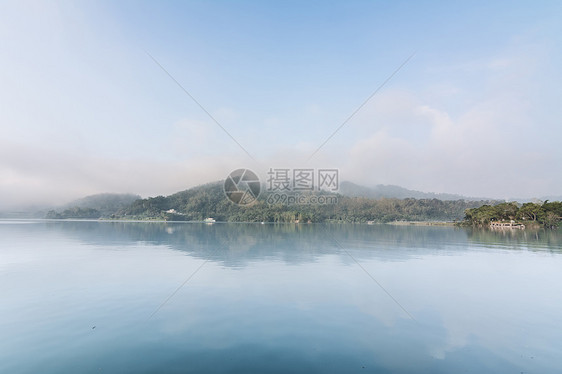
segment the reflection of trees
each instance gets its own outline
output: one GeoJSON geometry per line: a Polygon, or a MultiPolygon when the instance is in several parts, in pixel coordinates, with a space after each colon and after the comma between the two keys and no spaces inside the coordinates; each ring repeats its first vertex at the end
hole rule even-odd
{"type": "Polygon", "coordinates": [[[515,249],[545,250],[546,249],[553,251],[562,252],[562,230],[541,229],[533,230],[505,229],[496,230],[472,228],[466,228],[470,242],[488,245],[500,246],[515,249]]]}
{"type": "Polygon", "coordinates": [[[318,225],[276,224],[219,224],[144,222],[68,222],[49,222],[45,225],[81,242],[101,246],[126,247],[140,243],[167,246],[174,250],[186,252],[191,256],[220,261],[226,266],[242,266],[251,261],[260,261],[266,259],[284,261],[288,263],[299,263],[315,261],[328,254],[341,253],[340,245],[345,249],[353,251],[353,256],[357,258],[403,259],[442,250],[449,251],[463,250],[473,242],[515,248],[551,246],[558,249],[562,244],[562,235],[553,230],[532,232],[523,230],[501,232],[445,227],[335,224],[318,225]]]}

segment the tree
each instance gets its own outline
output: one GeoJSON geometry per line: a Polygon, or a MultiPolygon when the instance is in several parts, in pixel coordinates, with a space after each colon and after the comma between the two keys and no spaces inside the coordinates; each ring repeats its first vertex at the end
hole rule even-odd
{"type": "Polygon", "coordinates": [[[536,222],[540,215],[542,215],[544,212],[541,206],[541,205],[533,203],[526,203],[522,205],[522,207],[518,209],[517,218],[520,219],[528,219],[536,222]]]}

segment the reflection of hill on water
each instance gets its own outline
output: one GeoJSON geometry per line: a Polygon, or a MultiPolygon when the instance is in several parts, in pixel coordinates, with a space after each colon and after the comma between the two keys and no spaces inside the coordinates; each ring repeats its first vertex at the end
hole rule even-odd
{"type": "Polygon", "coordinates": [[[191,256],[219,262],[225,266],[234,267],[245,266],[249,261],[277,260],[296,264],[316,261],[323,256],[339,253],[349,259],[342,251],[339,244],[359,260],[373,258],[391,261],[403,261],[409,258],[435,253],[456,253],[474,245],[519,249],[561,248],[562,236],[560,232],[545,230],[533,232],[523,230],[503,232],[445,227],[341,224],[326,225],[268,224],[253,224],[222,223],[210,225],[195,223],[136,222],[58,221],[54,222],[44,222],[37,225],[49,231],[54,231],[83,243],[100,246],[127,247],[141,243],[166,246],[174,250],[186,252],[191,256]]]}

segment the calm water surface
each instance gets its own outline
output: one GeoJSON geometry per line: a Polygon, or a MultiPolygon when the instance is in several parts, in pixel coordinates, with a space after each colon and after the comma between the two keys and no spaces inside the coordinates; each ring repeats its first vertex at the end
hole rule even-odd
{"type": "Polygon", "coordinates": [[[0,221],[0,373],[9,373],[393,373],[562,373],[562,233],[551,231],[525,232],[491,232],[442,227],[405,227],[382,225],[286,225],[12,221],[0,221]]]}

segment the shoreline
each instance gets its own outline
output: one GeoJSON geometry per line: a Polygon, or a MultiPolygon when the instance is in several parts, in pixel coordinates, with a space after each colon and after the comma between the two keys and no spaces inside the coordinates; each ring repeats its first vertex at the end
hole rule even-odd
{"type": "Polygon", "coordinates": [[[458,225],[458,222],[450,221],[395,221],[391,222],[387,222],[386,224],[390,225],[401,226],[444,226],[453,227],[458,225]]]}

